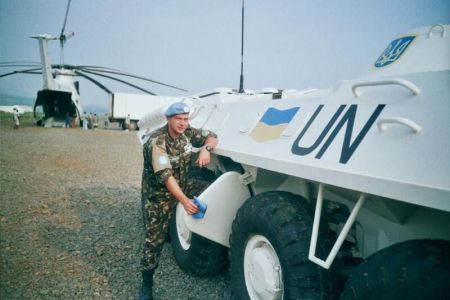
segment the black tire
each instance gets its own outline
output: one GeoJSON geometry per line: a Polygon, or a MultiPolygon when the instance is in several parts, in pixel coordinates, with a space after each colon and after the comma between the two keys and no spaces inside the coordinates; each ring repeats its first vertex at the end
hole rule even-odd
{"type": "Polygon", "coordinates": [[[175,222],[175,215],[171,220],[170,231],[171,243],[175,259],[177,263],[186,273],[197,276],[203,276],[216,275],[222,273],[228,267],[227,254],[227,248],[210,240],[193,233],[192,234],[190,244],[188,248],[183,247],[179,240],[175,222]]]}
{"type": "Polygon", "coordinates": [[[341,295],[341,299],[425,299],[450,299],[450,241],[438,240],[414,240],[393,245],[373,254],[352,272],[346,284],[345,290],[341,295]]]}
{"type": "MultiPolygon", "coordinates": [[[[293,194],[285,192],[266,192],[250,198],[239,210],[232,226],[232,233],[230,239],[230,267],[232,299],[248,299],[252,298],[277,299],[330,299],[331,286],[327,271],[309,261],[308,256],[312,226],[312,213],[306,200],[293,194]],[[271,296],[258,294],[258,287],[259,283],[255,284],[253,280],[254,276],[246,282],[245,267],[248,273],[258,268],[258,263],[254,269],[252,262],[246,268],[243,262],[248,262],[259,254],[244,255],[246,250],[256,254],[259,249],[254,252],[250,251],[252,243],[260,237],[267,239],[276,254],[281,270],[279,287],[282,291],[271,296]]],[[[277,274],[269,273],[269,278],[276,278],[277,274]]],[[[266,290],[265,282],[261,284],[266,290]]],[[[318,248],[323,243],[318,242],[318,248]]],[[[323,249],[318,251],[323,253],[323,249]]]]}
{"type": "MultiPolygon", "coordinates": [[[[177,226],[177,210],[185,211],[182,206],[178,204],[172,217],[169,224],[169,229],[170,239],[175,259],[180,268],[189,274],[199,276],[217,275],[226,270],[228,266],[227,253],[228,249],[221,245],[198,235],[190,232],[190,240],[188,243],[180,238],[177,226]]],[[[216,178],[208,169],[191,168],[190,172],[191,178],[195,177],[196,185],[195,183],[196,191],[189,191],[189,196],[198,195],[216,178]]],[[[181,215],[178,212],[178,217],[181,215]]]]}

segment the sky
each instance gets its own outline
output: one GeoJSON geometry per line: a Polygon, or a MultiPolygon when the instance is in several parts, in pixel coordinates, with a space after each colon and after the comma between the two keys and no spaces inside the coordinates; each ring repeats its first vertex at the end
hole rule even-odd
{"type": "MultiPolygon", "coordinates": [[[[241,0],[72,0],[66,27],[66,33],[73,31],[76,35],[67,41],[64,48],[64,63],[75,65],[97,65],[121,70],[187,89],[187,93],[152,84],[147,84],[137,80],[132,82],[161,95],[187,96],[220,87],[239,88],[241,53],[241,0]]],[[[337,87],[342,80],[355,78],[366,72],[394,37],[411,29],[437,23],[450,24],[450,0],[245,0],[244,69],[245,88],[255,90],[265,88],[296,89],[337,87]]],[[[63,24],[67,0],[0,0],[0,62],[11,61],[39,61],[38,43],[29,35],[44,34],[59,35],[63,24]]],[[[42,88],[42,78],[38,75],[23,74],[0,78],[0,93],[10,94],[34,98],[38,90],[42,88]]],[[[83,105],[108,106],[108,95],[88,81],[80,78],[80,92],[83,105]]],[[[141,93],[122,85],[98,78],[104,85],[116,92],[141,93]]],[[[52,63],[60,64],[59,41],[53,41],[49,48],[52,63]]],[[[13,69],[0,68],[0,75],[13,69]]]]}

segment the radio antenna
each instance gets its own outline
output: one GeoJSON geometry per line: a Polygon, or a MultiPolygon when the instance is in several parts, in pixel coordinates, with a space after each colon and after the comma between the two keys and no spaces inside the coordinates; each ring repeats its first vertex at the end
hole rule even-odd
{"type": "Polygon", "coordinates": [[[239,93],[244,93],[244,83],[243,66],[244,48],[244,0],[242,0],[242,20],[241,39],[241,67],[240,82],[239,93]]]}

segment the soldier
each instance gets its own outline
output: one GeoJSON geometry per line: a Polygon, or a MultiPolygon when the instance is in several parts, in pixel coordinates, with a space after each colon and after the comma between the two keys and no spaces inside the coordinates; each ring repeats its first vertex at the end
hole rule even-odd
{"type": "Polygon", "coordinates": [[[128,131],[130,130],[131,121],[130,120],[130,115],[129,113],[126,117],[125,122],[125,130],[128,131]]]}
{"type": "Polygon", "coordinates": [[[13,109],[13,120],[14,124],[13,128],[16,129],[18,129],[20,125],[19,114],[19,112],[17,108],[15,106],[13,109]]]}
{"type": "Polygon", "coordinates": [[[88,130],[88,118],[86,114],[86,112],[84,112],[84,113],[81,120],[82,120],[82,124],[84,125],[82,125],[84,130],[88,130]]]}
{"type": "Polygon", "coordinates": [[[153,274],[157,267],[168,227],[168,223],[177,201],[181,203],[188,214],[198,213],[198,208],[186,194],[189,189],[188,178],[188,171],[190,164],[192,152],[192,146],[201,147],[196,163],[200,168],[210,163],[210,152],[218,143],[217,137],[214,133],[204,130],[199,130],[189,126],[189,106],[179,101],[171,105],[165,113],[167,124],[154,132],[143,146],[144,163],[142,181],[142,203],[144,222],[146,235],[143,249],[142,268],[143,266],[142,276],[143,280],[139,300],[152,299],[153,274]]]}
{"type": "Polygon", "coordinates": [[[91,111],[88,116],[88,129],[92,129],[93,127],[93,119],[94,117],[91,111]]]}
{"type": "Polygon", "coordinates": [[[98,128],[99,118],[96,113],[95,113],[93,117],[93,128],[96,129],[98,128]]]}

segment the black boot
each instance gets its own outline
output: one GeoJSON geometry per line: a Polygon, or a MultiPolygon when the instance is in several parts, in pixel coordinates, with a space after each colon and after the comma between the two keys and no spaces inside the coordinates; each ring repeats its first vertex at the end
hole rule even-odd
{"type": "Polygon", "coordinates": [[[152,294],[153,278],[154,270],[146,270],[142,272],[142,285],[139,296],[138,300],[151,300],[153,299],[152,294]]]}

